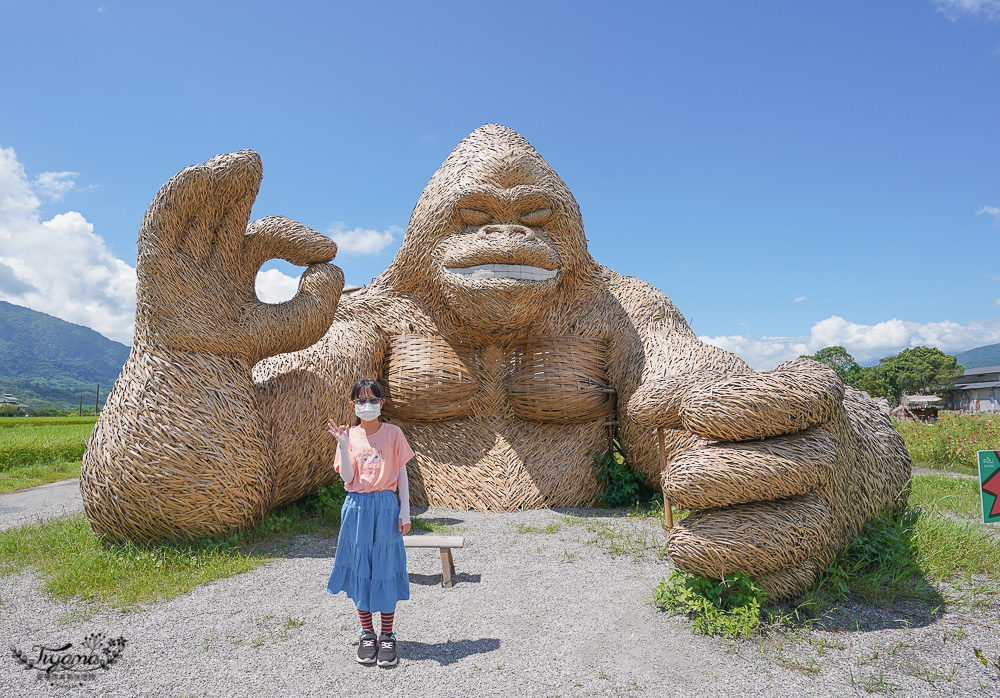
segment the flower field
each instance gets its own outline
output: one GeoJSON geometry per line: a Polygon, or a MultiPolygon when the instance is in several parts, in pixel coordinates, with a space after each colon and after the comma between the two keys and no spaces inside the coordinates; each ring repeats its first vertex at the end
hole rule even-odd
{"type": "Polygon", "coordinates": [[[971,473],[977,473],[977,450],[1000,450],[1000,415],[962,415],[944,414],[935,422],[926,423],[912,420],[894,421],[895,426],[903,438],[915,466],[953,470],[971,473]]]}

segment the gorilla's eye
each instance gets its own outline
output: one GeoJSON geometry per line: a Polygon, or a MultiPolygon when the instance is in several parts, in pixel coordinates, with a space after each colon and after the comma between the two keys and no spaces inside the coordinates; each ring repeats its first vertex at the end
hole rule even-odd
{"type": "Polygon", "coordinates": [[[542,208],[530,212],[520,216],[519,221],[521,224],[532,227],[545,225],[551,219],[553,212],[551,208],[542,208]]]}
{"type": "Polygon", "coordinates": [[[493,217],[489,214],[475,209],[467,208],[459,208],[459,214],[464,223],[471,225],[484,225],[489,222],[493,217]]]}

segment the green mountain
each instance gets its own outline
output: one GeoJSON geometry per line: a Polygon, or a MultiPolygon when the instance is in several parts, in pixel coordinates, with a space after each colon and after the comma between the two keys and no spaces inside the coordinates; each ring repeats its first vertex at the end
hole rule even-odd
{"type": "Polygon", "coordinates": [[[961,352],[955,355],[958,362],[966,369],[1000,365],[1000,344],[993,344],[974,348],[964,352],[961,352]]]}
{"type": "Polygon", "coordinates": [[[109,339],[91,329],[64,321],[49,315],[5,302],[0,301],[0,392],[14,394],[21,403],[33,408],[76,409],[82,397],[84,406],[93,407],[98,382],[101,389],[101,405],[129,354],[129,347],[109,339]]]}

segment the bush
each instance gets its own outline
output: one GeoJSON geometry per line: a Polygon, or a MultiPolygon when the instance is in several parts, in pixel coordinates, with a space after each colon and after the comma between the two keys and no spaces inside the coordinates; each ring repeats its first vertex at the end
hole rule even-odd
{"type": "Polygon", "coordinates": [[[767,602],[766,593],[751,576],[739,572],[726,575],[723,579],[715,580],[689,574],[675,570],[668,579],[663,579],[654,592],[655,603],[661,608],[687,614],[693,621],[693,632],[728,637],[750,637],[757,632],[761,624],[761,606],[767,602]]]}
{"type": "Polygon", "coordinates": [[[620,443],[613,439],[611,449],[603,453],[591,451],[589,455],[593,458],[592,471],[599,483],[601,493],[596,501],[601,508],[618,508],[649,504],[657,499],[657,493],[645,485],[643,476],[633,471],[628,465],[621,450],[620,443]]]}
{"type": "Polygon", "coordinates": [[[0,417],[24,416],[24,413],[20,407],[16,405],[4,404],[0,406],[0,417]]]}
{"type": "Polygon", "coordinates": [[[31,415],[35,417],[62,417],[69,416],[74,413],[67,411],[54,408],[43,408],[45,409],[33,410],[31,411],[31,415]]]}

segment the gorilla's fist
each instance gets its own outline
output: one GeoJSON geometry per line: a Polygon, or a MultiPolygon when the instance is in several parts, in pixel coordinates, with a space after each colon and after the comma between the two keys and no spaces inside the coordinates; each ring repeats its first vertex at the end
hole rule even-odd
{"type": "Polygon", "coordinates": [[[904,507],[910,484],[910,460],[902,441],[886,414],[865,393],[844,386],[833,370],[808,358],[784,363],[772,371],[725,376],[702,373],[649,382],[632,394],[628,411],[639,424],[687,430],[710,443],[678,454],[662,474],[663,493],[673,504],[695,511],[669,531],[668,550],[675,565],[688,572],[716,579],[738,570],[757,576],[773,600],[799,595],[815,582],[847,541],[875,515],[904,507]]]}

